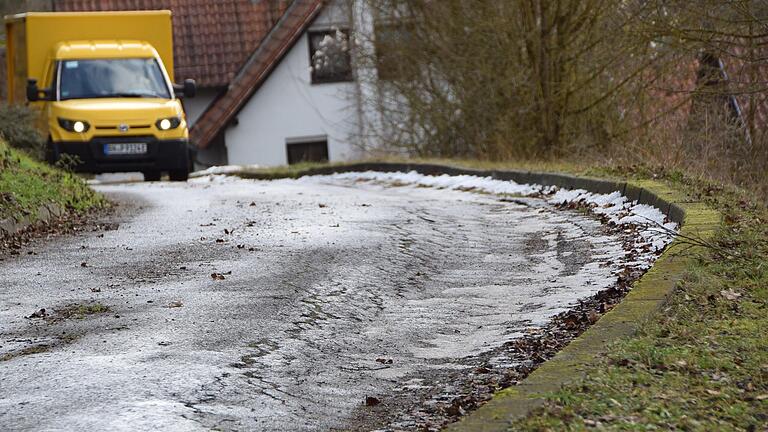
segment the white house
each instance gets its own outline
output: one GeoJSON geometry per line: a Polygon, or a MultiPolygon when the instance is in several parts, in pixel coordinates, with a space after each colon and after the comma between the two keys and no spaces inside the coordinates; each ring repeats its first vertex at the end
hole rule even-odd
{"type": "Polygon", "coordinates": [[[199,148],[197,158],[199,165],[252,164],[267,166],[290,164],[306,161],[341,161],[362,157],[365,153],[363,140],[365,125],[371,123],[362,101],[367,98],[359,79],[367,71],[353,68],[355,51],[350,49],[352,22],[356,23],[358,31],[366,20],[352,1],[295,0],[238,73],[224,94],[211,102],[207,97],[204,103],[187,106],[192,121],[192,140],[199,148]]]}

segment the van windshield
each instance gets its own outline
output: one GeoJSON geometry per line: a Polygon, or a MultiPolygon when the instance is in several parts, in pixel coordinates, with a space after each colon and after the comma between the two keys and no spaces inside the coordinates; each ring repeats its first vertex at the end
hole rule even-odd
{"type": "Polygon", "coordinates": [[[137,58],[125,59],[62,60],[60,64],[59,87],[59,100],[98,98],[125,97],[171,98],[169,90],[159,64],[155,59],[137,58]]]}

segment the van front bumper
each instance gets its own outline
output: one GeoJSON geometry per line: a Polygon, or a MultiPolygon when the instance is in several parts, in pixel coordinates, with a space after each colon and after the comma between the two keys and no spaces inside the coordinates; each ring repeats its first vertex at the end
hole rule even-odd
{"type": "Polygon", "coordinates": [[[153,137],[98,137],[86,142],[76,142],[66,141],[49,143],[47,151],[47,158],[50,163],[56,163],[63,158],[67,159],[66,164],[76,172],[95,173],[164,171],[189,170],[191,148],[187,139],[171,140],[159,140],[153,137]],[[105,150],[108,144],[120,144],[141,143],[146,144],[146,153],[140,154],[106,154],[105,150]]]}

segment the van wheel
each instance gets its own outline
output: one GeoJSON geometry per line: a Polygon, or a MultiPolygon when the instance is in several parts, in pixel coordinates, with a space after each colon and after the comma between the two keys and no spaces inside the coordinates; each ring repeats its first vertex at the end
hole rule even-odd
{"type": "Polygon", "coordinates": [[[188,179],[189,175],[189,171],[187,170],[173,170],[169,171],[169,179],[172,181],[181,181],[186,182],[188,179]]]}
{"type": "Polygon", "coordinates": [[[145,182],[146,181],[160,181],[161,177],[161,172],[159,171],[146,171],[144,172],[143,173],[145,182]]]}
{"type": "Polygon", "coordinates": [[[45,160],[51,165],[55,165],[57,157],[51,137],[49,136],[45,146],[44,152],[45,160]]]}

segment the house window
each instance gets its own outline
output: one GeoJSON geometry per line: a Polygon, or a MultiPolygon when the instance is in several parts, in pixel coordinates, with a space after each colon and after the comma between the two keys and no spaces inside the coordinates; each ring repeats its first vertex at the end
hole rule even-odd
{"type": "Polygon", "coordinates": [[[349,35],[349,30],[328,30],[326,31],[312,31],[308,33],[309,41],[311,73],[311,82],[314,84],[353,81],[350,52],[349,35]]]}
{"type": "Polygon", "coordinates": [[[304,162],[326,162],[329,160],[327,139],[323,138],[297,142],[287,142],[287,148],[288,164],[291,165],[304,162]]]}

